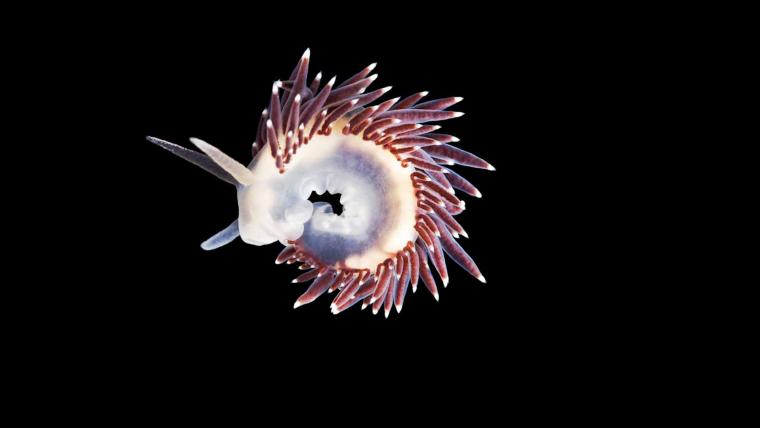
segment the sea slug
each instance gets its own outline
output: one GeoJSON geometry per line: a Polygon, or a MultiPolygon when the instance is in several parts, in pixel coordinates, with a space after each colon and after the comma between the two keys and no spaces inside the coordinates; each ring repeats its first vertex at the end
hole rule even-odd
{"type": "Polygon", "coordinates": [[[479,198],[481,194],[469,181],[447,167],[454,164],[491,170],[495,169],[487,161],[452,145],[460,139],[437,131],[441,127],[430,123],[460,117],[463,113],[446,110],[463,99],[452,97],[421,102],[427,91],[376,103],[391,87],[365,92],[378,75],[370,75],[375,63],[337,85],[335,76],[322,86],[321,72],[309,82],[307,78],[310,52],[308,48],[287,80],[274,82],[268,107],[262,112],[253,146],[253,159],[247,167],[202,140],[190,138],[202,154],[151,136],[147,140],[200,167],[236,187],[240,215],[230,225],[201,244],[202,249],[213,251],[240,236],[245,243],[262,246],[278,241],[285,246],[275,263],[298,263],[304,272],[292,282],[313,282],[295,303],[294,308],[311,302],[326,292],[337,291],[330,308],[335,315],[360,302],[377,314],[382,308],[387,318],[393,306],[400,313],[409,284],[415,292],[420,279],[437,301],[439,297],[433,269],[446,287],[448,276],[444,253],[481,282],[486,280],[472,259],[455,239],[468,234],[454,217],[466,209],[454,190],[479,198]],[[308,201],[312,192],[341,194],[342,213],[336,216],[329,203],[308,201]]]}

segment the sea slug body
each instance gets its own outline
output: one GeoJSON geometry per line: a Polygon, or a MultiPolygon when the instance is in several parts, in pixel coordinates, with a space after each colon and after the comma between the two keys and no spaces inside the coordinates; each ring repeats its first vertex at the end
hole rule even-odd
{"type": "Polygon", "coordinates": [[[454,190],[480,198],[478,189],[447,166],[456,165],[493,170],[489,162],[450,144],[460,139],[438,132],[441,126],[430,124],[464,115],[447,109],[463,100],[457,96],[421,102],[427,91],[375,103],[392,88],[388,87],[366,92],[378,74],[370,75],[376,64],[372,64],[338,85],[335,76],[322,86],[322,72],[308,82],[309,55],[308,48],[287,80],[274,82],[268,107],[262,112],[252,149],[253,159],[247,167],[204,141],[191,138],[199,153],[151,136],[146,139],[237,187],[239,214],[235,221],[200,245],[206,250],[216,249],[239,237],[248,244],[265,245],[278,241],[285,246],[275,263],[298,263],[304,272],[291,282],[313,282],[295,303],[294,308],[311,302],[323,294],[337,290],[330,309],[335,315],[360,302],[375,314],[382,310],[387,318],[393,307],[400,313],[409,285],[415,292],[420,281],[436,300],[440,299],[433,271],[437,272],[444,287],[449,283],[444,254],[481,282],[486,282],[477,265],[455,239],[468,234],[455,218],[466,206],[454,190]],[[341,194],[342,213],[336,215],[329,203],[308,201],[311,192],[341,194]]]}

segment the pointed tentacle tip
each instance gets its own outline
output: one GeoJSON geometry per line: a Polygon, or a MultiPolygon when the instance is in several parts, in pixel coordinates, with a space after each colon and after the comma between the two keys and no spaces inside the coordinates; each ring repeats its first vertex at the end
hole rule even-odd
{"type": "Polygon", "coordinates": [[[440,297],[438,292],[437,292],[433,294],[434,299],[435,297],[436,302],[439,302],[439,297],[440,297]]]}
{"type": "Polygon", "coordinates": [[[296,309],[303,305],[303,303],[299,300],[298,300],[294,303],[293,308],[294,309],[296,309]]]}
{"type": "Polygon", "coordinates": [[[388,319],[391,309],[390,307],[389,309],[384,311],[385,318],[388,319]]]}
{"type": "Polygon", "coordinates": [[[309,59],[310,57],[310,48],[307,48],[303,54],[302,57],[302,59],[309,59]]]}
{"type": "Polygon", "coordinates": [[[487,170],[494,171],[495,171],[495,167],[493,165],[489,164],[487,166],[487,170]]]}
{"type": "Polygon", "coordinates": [[[367,71],[370,72],[377,66],[377,62],[375,62],[367,66],[367,71]]]}
{"type": "Polygon", "coordinates": [[[189,137],[189,141],[197,147],[202,150],[203,147],[209,147],[210,145],[204,141],[198,138],[194,137],[189,137]]]}
{"type": "Polygon", "coordinates": [[[485,277],[481,274],[482,275],[479,275],[477,279],[483,283],[486,283],[486,281],[485,277]]]}

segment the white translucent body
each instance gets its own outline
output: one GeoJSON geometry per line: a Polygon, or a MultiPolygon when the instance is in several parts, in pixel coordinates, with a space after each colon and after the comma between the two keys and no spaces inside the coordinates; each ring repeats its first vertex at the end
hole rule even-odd
{"type": "MultiPolygon", "coordinates": [[[[313,257],[325,264],[344,268],[375,269],[377,265],[403,248],[407,242],[417,239],[414,228],[416,207],[413,187],[410,177],[414,167],[402,167],[399,161],[387,150],[353,135],[346,136],[334,131],[330,136],[317,135],[306,145],[301,146],[286,166],[285,173],[280,174],[268,146],[262,149],[248,168],[253,171],[246,184],[238,187],[239,216],[238,223],[240,236],[245,242],[256,245],[263,245],[278,241],[284,244],[300,238],[302,247],[313,257]],[[326,191],[333,194],[341,193],[342,215],[335,215],[328,204],[307,201],[313,191],[320,195],[326,191]]],[[[335,129],[342,129],[343,123],[335,123],[335,129]]]]}

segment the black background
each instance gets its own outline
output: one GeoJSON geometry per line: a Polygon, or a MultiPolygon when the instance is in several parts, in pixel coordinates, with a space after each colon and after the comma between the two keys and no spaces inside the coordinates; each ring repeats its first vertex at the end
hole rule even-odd
{"type": "Polygon", "coordinates": [[[87,260],[99,268],[89,274],[80,296],[88,326],[133,361],[204,364],[264,359],[263,368],[287,358],[297,362],[296,371],[317,367],[340,372],[347,361],[361,374],[376,357],[392,368],[437,365],[465,367],[495,376],[513,365],[571,354],[591,330],[600,331],[599,311],[615,311],[615,294],[599,309],[606,289],[599,286],[598,256],[589,256],[586,223],[598,215],[581,208],[586,170],[577,163],[589,149],[575,131],[583,123],[588,76],[602,73],[585,65],[587,44],[578,38],[584,29],[555,28],[541,16],[528,16],[495,10],[478,10],[474,16],[447,9],[441,16],[391,10],[367,15],[367,23],[317,17],[291,25],[283,21],[268,22],[266,14],[187,15],[144,15],[111,23],[99,22],[86,37],[90,54],[83,76],[94,90],[92,123],[104,138],[81,143],[111,160],[103,167],[111,179],[88,184],[98,208],[88,217],[99,226],[86,238],[87,260]],[[189,136],[204,139],[240,161],[248,162],[259,115],[266,106],[272,80],[286,79],[307,46],[311,51],[310,78],[321,69],[324,82],[334,75],[343,80],[374,61],[379,78],[371,88],[394,85],[387,98],[427,90],[430,98],[464,96],[456,108],[467,115],[442,123],[444,131],[462,138],[459,146],[482,157],[497,167],[495,172],[457,167],[485,195],[480,199],[464,196],[468,208],[458,218],[471,237],[459,241],[475,260],[489,283],[481,284],[449,260],[450,283],[437,303],[423,287],[407,296],[402,313],[385,318],[355,306],[336,317],[329,312],[330,296],[294,310],[291,305],[307,286],[289,283],[300,272],[293,266],[273,264],[281,245],[257,247],[237,241],[213,252],[202,251],[200,243],[229,224],[238,214],[234,188],[144,140],[149,134],[190,148],[189,136]]]}
{"type": "MultiPolygon", "coordinates": [[[[16,265],[16,255],[31,257],[18,278],[8,275],[6,289],[20,290],[31,297],[18,307],[9,330],[24,337],[8,349],[25,351],[34,370],[22,370],[25,386],[47,392],[47,385],[59,384],[55,397],[72,397],[88,409],[124,405],[116,416],[137,414],[142,408],[196,415],[215,396],[232,407],[254,406],[248,417],[261,420],[261,411],[282,403],[290,408],[277,417],[311,416],[309,404],[323,407],[335,420],[348,419],[345,409],[359,409],[364,420],[402,420],[399,411],[418,408],[427,415],[464,412],[468,426],[496,408],[498,421],[513,416],[513,408],[530,417],[598,414],[623,402],[643,406],[618,392],[640,384],[648,401],[670,342],[676,344],[692,319],[672,311],[685,305],[682,299],[667,301],[666,282],[676,282],[675,270],[663,275],[678,246],[664,244],[650,226],[663,215],[663,204],[652,204],[640,182],[654,176],[667,139],[646,124],[668,122],[677,103],[661,103],[659,91],[675,93],[655,84],[666,65],[647,56],[663,42],[655,33],[649,46],[639,41],[651,32],[647,18],[658,11],[645,11],[647,19],[626,10],[604,10],[596,5],[481,6],[475,3],[243,4],[239,8],[46,6],[32,15],[41,28],[27,27],[7,38],[29,79],[6,79],[7,86],[24,94],[11,110],[32,113],[22,136],[5,147],[32,147],[29,158],[6,158],[5,169],[25,169],[7,182],[13,189],[33,178],[42,179],[27,195],[43,206],[6,206],[6,214],[35,212],[41,218],[29,226],[7,221],[8,232],[23,234],[25,245],[13,247],[6,264],[16,265]],[[205,172],[145,141],[145,135],[155,136],[189,147],[188,137],[201,137],[241,161],[247,161],[260,111],[265,107],[273,79],[285,78],[308,46],[312,53],[311,71],[346,78],[373,61],[379,76],[373,87],[394,86],[389,97],[430,90],[430,97],[463,96],[464,117],[444,122],[443,130],[461,138],[460,146],[490,161],[496,172],[456,168],[483,192],[483,199],[465,197],[468,210],[458,217],[471,236],[460,241],[489,281],[485,286],[449,262],[450,283],[438,303],[423,288],[408,296],[402,313],[386,319],[355,307],[336,317],[329,312],[329,297],[295,310],[291,307],[306,286],[289,282],[298,272],[293,266],[274,265],[279,245],[256,247],[237,242],[205,253],[198,245],[230,222],[237,212],[234,189],[205,172]],[[383,386],[396,391],[377,400],[365,392],[383,386]],[[671,328],[658,319],[658,311],[678,320],[671,328]],[[29,170],[29,159],[54,164],[29,170]],[[170,401],[195,404],[173,412],[170,401]],[[35,372],[46,384],[25,379],[35,372]],[[86,400],[71,391],[92,392],[86,400]]],[[[658,55],[670,57],[688,43],[684,32],[658,55]]]]}

